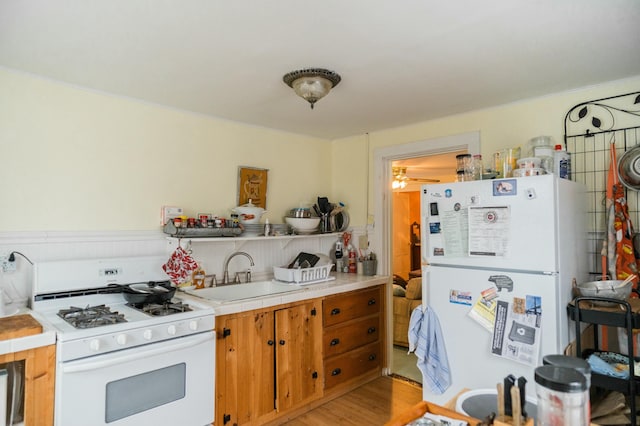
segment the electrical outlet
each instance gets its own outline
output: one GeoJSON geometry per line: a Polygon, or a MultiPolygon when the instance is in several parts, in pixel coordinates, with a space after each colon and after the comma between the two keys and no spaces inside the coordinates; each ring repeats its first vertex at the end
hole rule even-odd
{"type": "Polygon", "coordinates": [[[2,255],[4,256],[0,256],[0,263],[3,272],[11,272],[16,271],[16,264],[15,259],[13,262],[9,260],[9,255],[2,255]]]}

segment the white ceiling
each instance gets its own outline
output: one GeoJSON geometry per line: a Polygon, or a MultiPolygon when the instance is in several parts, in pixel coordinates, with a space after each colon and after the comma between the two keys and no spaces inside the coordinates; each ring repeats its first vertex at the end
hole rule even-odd
{"type": "Polygon", "coordinates": [[[1,0],[0,5],[0,66],[95,90],[249,124],[331,139],[374,131],[637,75],[640,71],[640,1],[636,0],[382,0],[235,0],[1,0]],[[308,67],[324,67],[340,73],[343,81],[325,98],[319,101],[314,110],[281,81],[285,72],[308,67]]]}

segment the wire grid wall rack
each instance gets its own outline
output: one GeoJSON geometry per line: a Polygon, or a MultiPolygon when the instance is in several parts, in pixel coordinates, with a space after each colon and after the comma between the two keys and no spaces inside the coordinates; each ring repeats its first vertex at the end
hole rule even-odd
{"type": "MultiPolygon", "coordinates": [[[[605,237],[606,223],[606,211],[605,204],[608,172],[610,163],[610,144],[615,142],[616,156],[619,160],[624,152],[640,144],[640,91],[585,102],[575,105],[566,113],[564,125],[564,141],[566,150],[571,154],[571,179],[584,184],[587,190],[588,261],[589,273],[594,279],[602,275],[601,256],[602,242],[605,237]]],[[[630,219],[636,232],[640,232],[640,198],[637,190],[625,188],[626,197],[630,219]]]]}

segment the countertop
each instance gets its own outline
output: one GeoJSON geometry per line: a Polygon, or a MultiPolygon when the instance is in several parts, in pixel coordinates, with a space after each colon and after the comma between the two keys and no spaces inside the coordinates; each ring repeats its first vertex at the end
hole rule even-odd
{"type": "Polygon", "coordinates": [[[34,312],[28,308],[24,307],[15,312],[15,315],[22,314],[29,314],[42,325],[42,333],[16,338],[4,340],[0,340],[0,355],[22,351],[44,346],[52,345],[56,343],[56,333],[51,325],[40,317],[34,312]]]}
{"type": "MultiPolygon", "coordinates": [[[[213,307],[216,315],[223,315],[258,309],[306,300],[374,286],[388,283],[390,278],[386,276],[377,275],[373,276],[367,276],[354,274],[338,273],[333,280],[302,286],[301,290],[236,301],[222,303],[208,300],[181,292],[176,295],[185,300],[193,299],[213,307]]],[[[0,355],[17,352],[44,346],[56,344],[56,333],[53,327],[37,313],[25,307],[13,314],[29,314],[42,325],[42,333],[0,341],[0,355]]],[[[252,285],[249,283],[237,285],[252,285]]]]}
{"type": "MultiPolygon", "coordinates": [[[[337,273],[332,275],[336,279],[313,284],[303,285],[301,289],[295,291],[235,301],[219,302],[209,300],[181,292],[179,293],[178,297],[188,300],[192,298],[196,299],[199,303],[205,303],[213,307],[216,315],[224,315],[259,309],[321,297],[370,287],[382,284],[386,284],[390,282],[390,277],[382,275],[367,276],[363,275],[344,273],[337,273]]],[[[246,284],[235,284],[238,285],[251,285],[251,282],[246,284]]]]}

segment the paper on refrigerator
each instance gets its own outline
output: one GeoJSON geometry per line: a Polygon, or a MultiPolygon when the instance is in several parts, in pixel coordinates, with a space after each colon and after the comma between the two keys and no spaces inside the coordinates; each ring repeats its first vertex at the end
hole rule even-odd
{"type": "Polygon", "coordinates": [[[528,295],[524,298],[514,297],[511,302],[498,299],[492,338],[492,353],[498,356],[516,361],[534,367],[539,365],[539,357],[541,337],[541,320],[542,316],[541,297],[528,295]]]}
{"type": "Polygon", "coordinates": [[[498,293],[495,287],[491,287],[481,292],[481,294],[474,304],[471,310],[469,311],[468,316],[478,323],[490,333],[492,333],[494,327],[498,293]]]}

